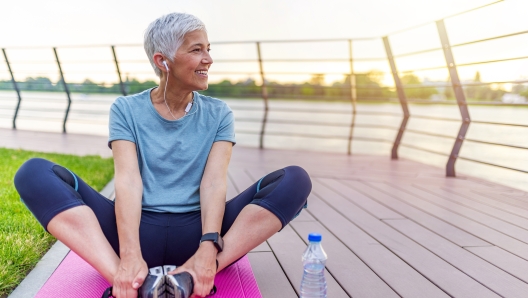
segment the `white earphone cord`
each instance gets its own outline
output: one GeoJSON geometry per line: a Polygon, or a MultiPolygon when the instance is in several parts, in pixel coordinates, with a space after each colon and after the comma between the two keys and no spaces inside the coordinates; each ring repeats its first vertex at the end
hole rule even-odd
{"type": "Polygon", "coordinates": [[[167,108],[171,116],[176,120],[178,119],[172,114],[172,113],[167,103],[166,98],[166,91],[168,83],[169,76],[167,71],[167,77],[166,84],[164,88],[164,101],[167,108]]]}
{"type": "MultiPolygon", "coordinates": [[[[178,119],[172,114],[172,113],[167,103],[166,98],[166,91],[168,83],[169,76],[168,72],[169,73],[167,64],[165,62],[165,64],[167,71],[167,75],[166,84],[164,88],[164,101],[167,108],[171,116],[176,120],[178,119]]],[[[192,106],[193,98],[190,103],[186,107],[184,116],[186,116],[190,110],[190,109],[192,106]]],[[[194,95],[193,96],[194,98],[194,95]]]]}

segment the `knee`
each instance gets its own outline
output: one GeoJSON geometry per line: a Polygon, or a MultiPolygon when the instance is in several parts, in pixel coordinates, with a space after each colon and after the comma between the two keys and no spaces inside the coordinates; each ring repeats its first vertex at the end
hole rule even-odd
{"type": "Polygon", "coordinates": [[[40,173],[47,169],[51,168],[52,163],[50,161],[40,158],[31,158],[24,163],[17,171],[14,178],[14,184],[19,193],[25,188],[33,184],[40,179],[40,173]]]}
{"type": "Polygon", "coordinates": [[[300,192],[305,193],[307,197],[311,191],[312,187],[312,183],[309,174],[303,168],[299,166],[293,165],[294,166],[289,166],[285,168],[284,167],[285,174],[289,176],[290,180],[300,192]]]}

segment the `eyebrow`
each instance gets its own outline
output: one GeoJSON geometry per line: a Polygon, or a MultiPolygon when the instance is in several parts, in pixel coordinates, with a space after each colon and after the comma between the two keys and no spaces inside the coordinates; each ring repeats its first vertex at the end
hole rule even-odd
{"type": "MultiPolygon", "coordinates": [[[[194,44],[190,47],[197,46],[203,46],[203,44],[201,43],[197,43],[195,44],[194,44]]],[[[210,43],[206,46],[209,47],[210,47],[210,43]]]]}

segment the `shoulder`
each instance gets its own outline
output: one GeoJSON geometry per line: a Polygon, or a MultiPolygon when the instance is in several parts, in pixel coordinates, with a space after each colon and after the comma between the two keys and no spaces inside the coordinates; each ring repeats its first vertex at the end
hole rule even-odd
{"type": "Polygon", "coordinates": [[[216,107],[229,108],[227,104],[224,101],[217,98],[212,97],[201,94],[197,92],[194,94],[197,94],[201,102],[205,105],[212,106],[216,107]]]}
{"type": "Polygon", "coordinates": [[[121,96],[119,97],[114,101],[112,105],[112,109],[128,110],[138,106],[144,104],[147,99],[149,99],[152,88],[135,94],[126,96],[121,96]]]}
{"type": "Polygon", "coordinates": [[[227,103],[220,99],[200,94],[196,92],[198,99],[205,110],[206,110],[218,116],[222,116],[226,114],[231,113],[231,110],[227,103]]]}

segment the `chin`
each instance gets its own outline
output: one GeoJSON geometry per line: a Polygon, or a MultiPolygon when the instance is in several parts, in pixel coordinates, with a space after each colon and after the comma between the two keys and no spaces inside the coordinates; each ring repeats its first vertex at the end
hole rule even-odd
{"type": "Polygon", "coordinates": [[[196,90],[202,90],[200,91],[206,90],[208,89],[208,85],[207,83],[204,85],[198,86],[196,90]]]}

